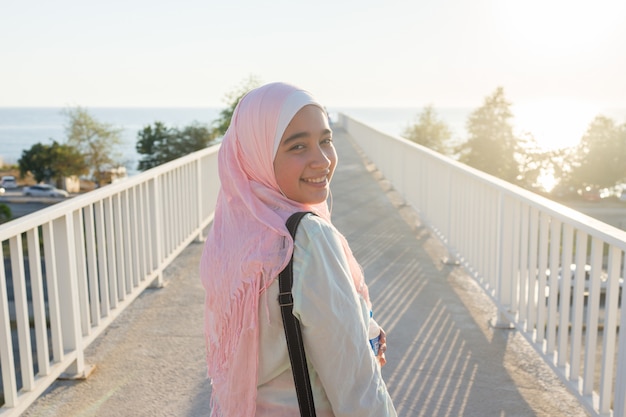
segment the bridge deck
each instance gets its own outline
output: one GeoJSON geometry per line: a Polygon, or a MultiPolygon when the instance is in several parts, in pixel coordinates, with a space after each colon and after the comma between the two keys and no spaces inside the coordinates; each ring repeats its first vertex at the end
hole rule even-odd
{"type": "MultiPolygon", "coordinates": [[[[340,160],[333,182],[333,218],[337,227],[345,233],[364,269],[378,320],[388,333],[388,365],[382,370],[400,416],[525,416],[566,417],[588,415],[573,395],[569,393],[523,338],[514,330],[493,329],[489,324],[497,311],[489,299],[461,268],[443,262],[447,255],[446,249],[429,231],[358,152],[347,135],[340,130],[334,133],[340,160]]],[[[203,291],[197,273],[202,244],[191,244],[165,272],[166,288],[146,290],[87,351],[86,361],[97,368],[86,381],[58,381],[22,415],[27,416],[208,416],[210,386],[205,376],[202,318],[203,291]]]]}

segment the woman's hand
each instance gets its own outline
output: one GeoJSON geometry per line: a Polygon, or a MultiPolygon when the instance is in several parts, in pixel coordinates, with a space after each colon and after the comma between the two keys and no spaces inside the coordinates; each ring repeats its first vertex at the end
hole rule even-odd
{"type": "Polygon", "coordinates": [[[379,350],[377,358],[381,367],[383,367],[386,363],[385,353],[387,348],[386,338],[386,334],[382,327],[380,329],[379,350]]]}

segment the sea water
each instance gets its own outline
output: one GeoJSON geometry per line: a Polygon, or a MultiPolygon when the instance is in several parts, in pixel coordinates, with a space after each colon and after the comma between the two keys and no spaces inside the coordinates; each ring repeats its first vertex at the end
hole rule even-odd
{"type": "MultiPolygon", "coordinates": [[[[145,127],[159,121],[170,127],[182,128],[194,122],[209,125],[218,118],[221,108],[86,108],[96,121],[108,124],[115,128],[120,128],[122,142],[117,150],[123,155],[122,164],[126,166],[129,173],[135,172],[140,158],[135,149],[138,133],[145,127]]],[[[53,140],[63,144],[66,140],[66,129],[69,119],[62,108],[0,108],[0,158],[6,164],[16,164],[23,151],[38,143],[48,144],[53,140]]],[[[332,119],[342,112],[379,130],[392,135],[401,135],[408,126],[416,122],[420,108],[333,108],[329,107],[328,111],[332,119]]],[[[464,128],[465,120],[471,109],[443,109],[438,115],[450,128],[453,133],[460,137],[464,128]]]]}
{"type": "MultiPolygon", "coordinates": [[[[136,150],[137,134],[145,127],[159,121],[170,127],[177,127],[182,128],[195,122],[202,124],[209,124],[219,117],[221,109],[215,108],[85,108],[97,122],[109,124],[114,128],[121,129],[121,144],[114,150],[122,156],[121,163],[125,166],[130,174],[136,173],[140,157],[136,150]]],[[[29,149],[36,143],[48,144],[55,140],[60,143],[66,142],[66,130],[69,120],[64,108],[0,108],[0,158],[6,164],[16,164],[22,154],[23,150],[29,149]]]]}
{"type": "MultiPolygon", "coordinates": [[[[116,151],[124,157],[119,162],[126,167],[129,174],[136,173],[140,157],[136,150],[137,134],[145,127],[159,121],[170,127],[182,128],[194,122],[209,125],[218,118],[222,108],[85,108],[97,121],[122,130],[121,137],[122,142],[116,151]]],[[[0,108],[0,162],[7,164],[16,164],[24,150],[28,149],[37,143],[51,143],[52,139],[63,144],[66,140],[65,128],[69,119],[62,108],[0,108]]],[[[520,112],[521,120],[517,120],[514,116],[511,122],[516,131],[533,133],[539,144],[546,148],[574,146],[580,141],[588,125],[597,114],[593,112],[578,115],[576,124],[572,123],[572,118],[563,112],[563,121],[558,118],[558,112],[549,114],[538,108],[536,112],[520,112]],[[552,129],[552,133],[548,133],[548,128],[552,129]]],[[[357,107],[327,107],[332,121],[339,113],[343,113],[388,134],[399,136],[411,125],[418,122],[418,118],[423,109],[419,107],[391,107],[379,108],[357,107]]],[[[453,143],[461,143],[467,139],[466,124],[469,116],[476,109],[468,108],[434,107],[436,117],[447,125],[452,135],[451,139],[453,143]]],[[[614,109],[602,113],[611,118],[618,124],[626,123],[626,109],[614,109]]]]}

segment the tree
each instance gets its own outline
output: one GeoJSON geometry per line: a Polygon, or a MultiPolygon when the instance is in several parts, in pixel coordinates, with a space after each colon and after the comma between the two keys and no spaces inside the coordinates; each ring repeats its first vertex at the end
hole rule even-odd
{"type": "Polygon", "coordinates": [[[138,132],[138,139],[136,145],[136,149],[139,154],[143,155],[137,168],[142,171],[146,170],[202,149],[210,145],[215,140],[215,133],[206,126],[197,123],[193,123],[180,130],[176,128],[168,128],[163,122],[155,122],[153,126],[145,126],[142,131],[138,132]]]}
{"type": "Polygon", "coordinates": [[[7,204],[0,203],[0,224],[10,221],[12,218],[12,213],[10,208],[7,204]]]}
{"type": "Polygon", "coordinates": [[[67,109],[65,112],[69,119],[69,123],[65,126],[67,137],[67,143],[72,146],[76,147],[85,157],[86,162],[96,183],[101,184],[106,176],[105,171],[120,165],[114,160],[120,156],[114,153],[115,147],[121,143],[121,136],[122,129],[116,128],[110,124],[98,122],[86,109],[79,107],[72,109],[67,109]]]}
{"type": "Polygon", "coordinates": [[[59,180],[64,177],[84,175],[88,170],[85,158],[75,147],[65,144],[61,144],[53,140],[51,145],[39,143],[35,144],[29,149],[22,151],[22,155],[18,162],[20,174],[23,178],[29,171],[37,182],[48,181],[53,179],[59,180]]]}
{"type": "Polygon", "coordinates": [[[143,171],[152,168],[173,159],[169,150],[169,141],[172,134],[171,130],[162,123],[158,121],[154,123],[154,127],[149,125],[144,127],[138,134],[138,139],[136,145],[136,151],[142,156],[138,165],[138,170],[143,171]]]}
{"type": "Polygon", "coordinates": [[[513,128],[509,121],[513,116],[510,108],[510,104],[505,98],[503,87],[498,87],[492,95],[485,98],[483,106],[473,111],[468,118],[466,125],[469,136],[468,140],[457,148],[460,161],[480,170],[510,182],[516,182],[519,174],[519,168],[516,160],[517,140],[513,132],[513,128]]]}
{"type": "Polygon", "coordinates": [[[224,101],[228,104],[228,107],[222,110],[219,117],[212,122],[213,131],[216,137],[220,137],[224,135],[228,128],[233,114],[236,107],[239,102],[247,92],[261,85],[260,80],[255,76],[252,75],[242,82],[240,86],[233,89],[233,90],[226,94],[224,101]]]}
{"type": "Polygon", "coordinates": [[[573,180],[580,185],[590,185],[600,187],[611,187],[626,180],[626,124],[619,126],[610,118],[598,115],[590,124],[576,149],[575,160],[572,175],[573,180]]]}
{"type": "Polygon", "coordinates": [[[176,131],[176,137],[175,148],[181,156],[203,149],[210,145],[215,140],[216,132],[207,126],[195,122],[181,129],[176,131]]]}
{"type": "Polygon", "coordinates": [[[427,147],[437,152],[444,154],[449,154],[449,149],[447,143],[451,137],[451,132],[446,123],[437,119],[437,115],[432,105],[428,105],[423,110],[418,117],[418,123],[412,125],[406,128],[403,134],[404,137],[414,142],[427,147]]]}

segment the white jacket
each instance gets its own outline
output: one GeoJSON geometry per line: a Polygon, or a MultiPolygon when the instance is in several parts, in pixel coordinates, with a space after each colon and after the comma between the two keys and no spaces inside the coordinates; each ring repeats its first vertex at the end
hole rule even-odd
{"type": "MultiPolygon", "coordinates": [[[[397,415],[382,378],[380,368],[368,342],[367,329],[369,321],[369,309],[365,301],[356,291],[342,247],[334,228],[319,217],[310,215],[303,218],[298,228],[294,249],[293,280],[294,315],[300,320],[316,409],[317,417],[393,417],[397,415]]],[[[261,297],[259,305],[259,325],[260,335],[257,402],[257,417],[299,417],[299,411],[281,316],[280,308],[277,301],[278,291],[278,278],[261,297]]]]}

